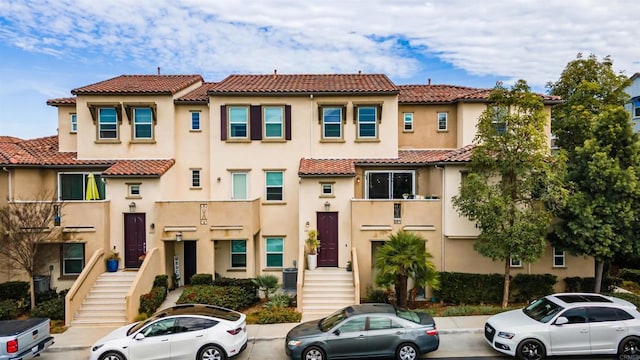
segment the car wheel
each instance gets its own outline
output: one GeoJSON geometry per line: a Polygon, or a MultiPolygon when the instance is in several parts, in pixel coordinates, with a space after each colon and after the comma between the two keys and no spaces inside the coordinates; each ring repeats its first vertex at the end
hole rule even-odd
{"type": "Polygon", "coordinates": [[[325,360],[324,352],[319,347],[313,346],[308,348],[304,351],[302,356],[302,360],[325,360]]]}
{"type": "Polygon", "coordinates": [[[539,341],[534,339],[527,339],[519,343],[517,348],[516,355],[518,359],[523,360],[539,360],[543,359],[546,355],[546,351],[543,344],[539,341]]]}
{"type": "Polygon", "coordinates": [[[620,343],[618,350],[618,355],[640,355],[640,337],[632,336],[625,339],[620,343]]]}
{"type": "Polygon", "coordinates": [[[223,350],[221,350],[218,346],[212,345],[206,345],[198,352],[197,360],[225,360],[226,356],[223,350]]]}
{"type": "Polygon", "coordinates": [[[396,351],[396,359],[399,360],[413,360],[417,359],[418,355],[418,352],[416,346],[412,344],[406,343],[400,345],[396,351]]]}
{"type": "Polygon", "coordinates": [[[111,352],[107,352],[100,357],[100,360],[126,360],[126,359],[122,354],[118,352],[110,351],[111,352]]]}

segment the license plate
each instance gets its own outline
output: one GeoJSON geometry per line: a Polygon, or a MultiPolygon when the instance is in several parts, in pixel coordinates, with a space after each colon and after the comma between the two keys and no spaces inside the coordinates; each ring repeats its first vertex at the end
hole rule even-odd
{"type": "Polygon", "coordinates": [[[37,353],[37,352],[39,348],[39,346],[37,345],[33,347],[32,347],[31,351],[33,352],[31,353],[37,353]]]}

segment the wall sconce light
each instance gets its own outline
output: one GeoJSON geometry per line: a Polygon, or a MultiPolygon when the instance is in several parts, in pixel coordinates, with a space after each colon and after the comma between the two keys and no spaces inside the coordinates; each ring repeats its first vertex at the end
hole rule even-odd
{"type": "Polygon", "coordinates": [[[217,182],[221,182],[221,177],[217,177],[217,182]]]}
{"type": "Polygon", "coordinates": [[[176,241],[178,242],[182,241],[182,232],[180,231],[179,230],[176,234],[176,241]]]}
{"type": "Polygon", "coordinates": [[[356,182],[359,183],[361,182],[359,181],[361,181],[359,176],[357,177],[356,178],[356,182]]]}
{"type": "Polygon", "coordinates": [[[330,209],[331,204],[329,203],[331,202],[327,201],[324,204],[324,209],[325,211],[329,211],[330,209]]]}
{"type": "Polygon", "coordinates": [[[136,203],[132,201],[129,205],[129,211],[130,213],[134,213],[136,209],[136,203]]]}
{"type": "Polygon", "coordinates": [[[155,229],[155,223],[151,223],[150,225],[150,229],[153,230],[155,229]]]}
{"type": "Polygon", "coordinates": [[[305,225],[305,229],[309,229],[310,225],[310,222],[308,221],[306,221],[305,225]]]}

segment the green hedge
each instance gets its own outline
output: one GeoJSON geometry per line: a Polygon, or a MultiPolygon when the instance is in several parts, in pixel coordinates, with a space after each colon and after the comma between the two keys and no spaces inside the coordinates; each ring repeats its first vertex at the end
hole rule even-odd
{"type": "Polygon", "coordinates": [[[11,320],[16,318],[19,314],[19,310],[17,305],[15,301],[13,300],[0,300],[0,320],[11,320]]]}
{"type": "Polygon", "coordinates": [[[30,299],[29,290],[29,283],[24,281],[11,281],[0,284],[0,300],[10,299],[17,300],[30,299]]]}
{"type": "Polygon", "coordinates": [[[194,286],[186,287],[177,302],[177,304],[182,304],[199,303],[219,306],[236,310],[243,310],[255,304],[256,298],[247,294],[244,288],[239,286],[230,286],[196,285],[194,286]]]}
{"type": "Polygon", "coordinates": [[[291,323],[300,322],[301,318],[301,313],[297,312],[294,308],[286,307],[273,307],[269,308],[265,308],[256,312],[257,322],[259,324],[291,323]]]}
{"type": "Polygon", "coordinates": [[[519,302],[527,302],[546,295],[554,293],[554,286],[557,281],[557,276],[550,274],[518,274],[511,280],[510,287],[510,301],[519,302]]]}
{"type": "Polygon", "coordinates": [[[194,274],[190,279],[190,285],[194,286],[197,285],[213,285],[213,278],[212,274],[206,274],[203,273],[199,274],[194,274]]]}
{"type": "Polygon", "coordinates": [[[623,268],[625,269],[620,269],[619,273],[619,277],[623,279],[623,280],[632,281],[637,283],[640,284],[640,270],[636,269],[631,269],[623,268]]]}
{"type": "MultiPolygon", "coordinates": [[[[564,279],[566,286],[566,292],[594,292],[595,286],[595,277],[588,277],[584,278],[578,277],[568,277],[564,279]]],[[[601,285],[601,292],[613,292],[614,288],[621,285],[622,281],[620,278],[610,277],[605,277],[601,285]]]]}
{"type": "Polygon", "coordinates": [[[166,289],[170,288],[169,287],[168,280],[168,275],[157,275],[154,279],[153,286],[151,287],[163,287],[166,289]]]}
{"type": "Polygon", "coordinates": [[[31,312],[31,317],[38,317],[49,318],[52,320],[65,320],[65,302],[64,297],[52,298],[41,303],[36,306],[31,312]]]}
{"type": "Polygon", "coordinates": [[[221,277],[214,280],[212,285],[225,287],[226,286],[237,286],[242,288],[251,299],[252,302],[259,300],[258,293],[258,287],[251,278],[247,279],[240,279],[221,277]]]}
{"type": "Polygon", "coordinates": [[[632,303],[639,309],[640,309],[640,295],[635,294],[631,293],[621,293],[617,292],[615,293],[608,293],[607,295],[613,296],[622,299],[626,300],[632,303]]]}
{"type": "Polygon", "coordinates": [[[166,297],[166,288],[162,287],[153,287],[149,293],[144,294],[140,296],[140,305],[138,311],[140,313],[144,313],[148,315],[154,314],[163,302],[166,297]]]}

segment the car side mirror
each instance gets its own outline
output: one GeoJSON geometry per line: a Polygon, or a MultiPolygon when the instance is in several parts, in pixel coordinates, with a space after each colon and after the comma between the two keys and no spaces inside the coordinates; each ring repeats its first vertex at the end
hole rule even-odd
{"type": "Polygon", "coordinates": [[[563,316],[559,316],[561,317],[558,317],[555,323],[555,325],[560,325],[567,324],[569,322],[568,318],[567,318],[563,316]]]}
{"type": "Polygon", "coordinates": [[[143,333],[140,332],[138,333],[134,336],[135,341],[136,340],[142,340],[146,337],[145,336],[143,333]]]}
{"type": "Polygon", "coordinates": [[[339,336],[341,332],[340,333],[340,329],[337,329],[333,331],[333,335],[334,334],[337,336],[339,336]]]}

